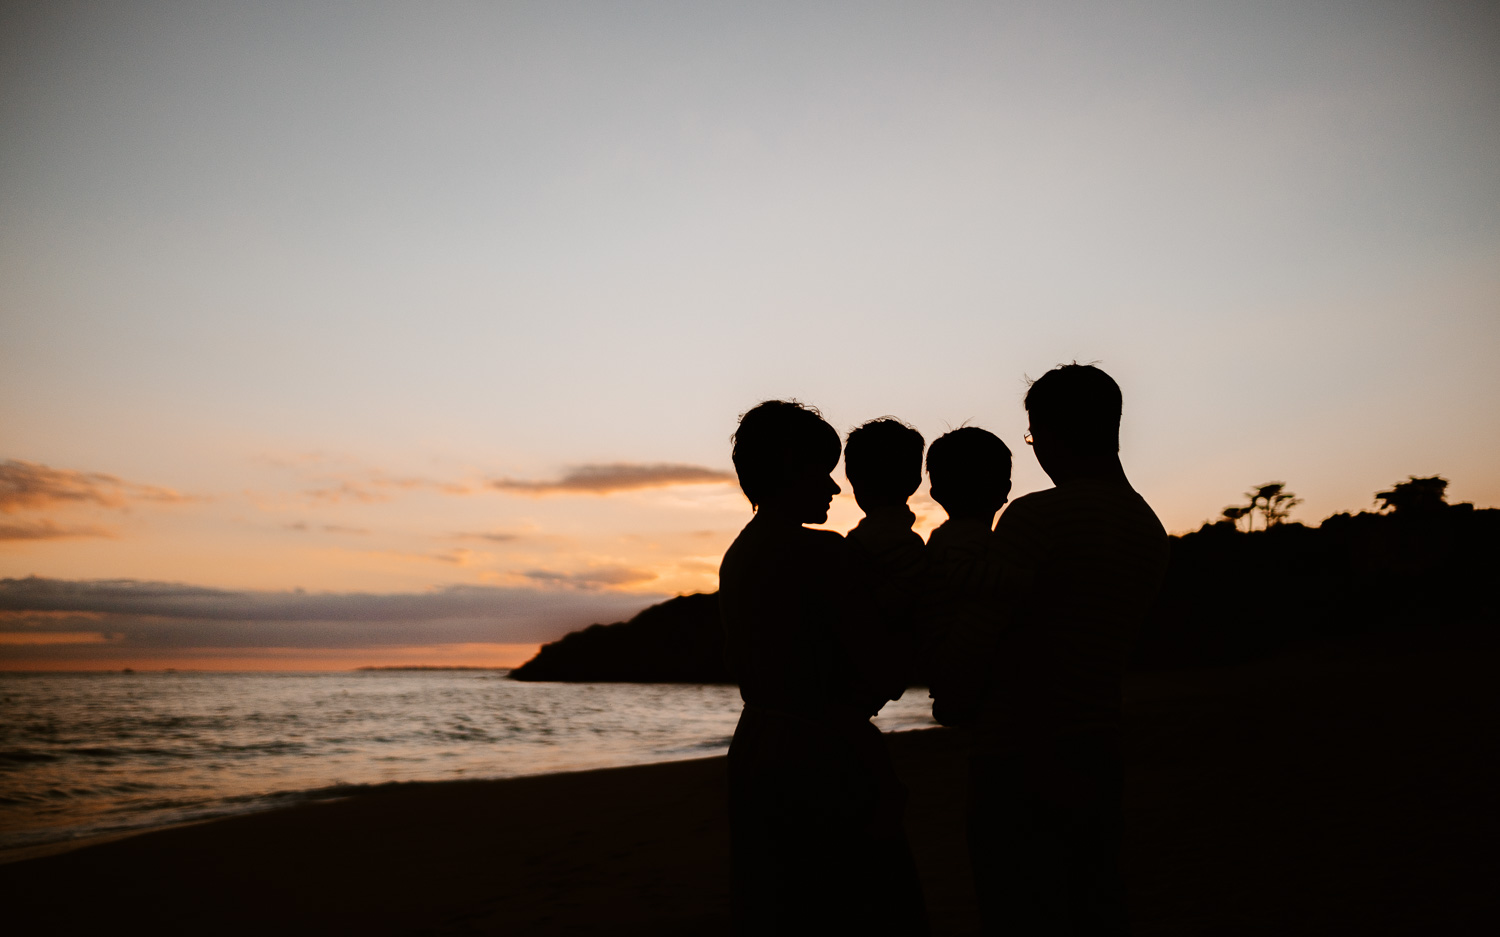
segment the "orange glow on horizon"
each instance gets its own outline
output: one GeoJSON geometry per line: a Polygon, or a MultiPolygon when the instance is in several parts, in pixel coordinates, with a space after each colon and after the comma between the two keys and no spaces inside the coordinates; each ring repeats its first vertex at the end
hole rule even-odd
{"type": "Polygon", "coordinates": [[[441,667],[448,666],[514,668],[536,655],[540,644],[467,643],[445,645],[323,649],[291,648],[194,648],[175,655],[152,655],[82,658],[38,658],[22,660],[0,660],[0,672],[118,671],[127,668],[138,671],[244,671],[263,672],[286,671],[346,671],[366,667],[441,667]]]}

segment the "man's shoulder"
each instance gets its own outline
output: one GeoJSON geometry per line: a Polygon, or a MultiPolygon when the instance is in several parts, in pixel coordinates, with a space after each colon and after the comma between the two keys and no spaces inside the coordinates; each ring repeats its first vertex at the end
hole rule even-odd
{"type": "Polygon", "coordinates": [[[1006,505],[995,526],[995,533],[1003,537],[1008,533],[1038,523],[1045,524],[1046,517],[1056,514],[1062,507],[1058,498],[1058,488],[1050,488],[1029,493],[1013,499],[1006,505]]]}
{"type": "Polygon", "coordinates": [[[1153,551],[1166,548],[1167,535],[1158,517],[1142,496],[1127,484],[1089,481],[1060,486],[1029,494],[1017,499],[1001,517],[995,533],[1002,543],[1030,544],[1032,549],[1069,549],[1069,544],[1116,545],[1127,549],[1153,551]]]}
{"type": "Polygon", "coordinates": [[[1021,516],[1041,514],[1062,514],[1078,512],[1098,513],[1103,512],[1138,516],[1143,519],[1148,517],[1159,526],[1155,513],[1141,495],[1127,483],[1086,480],[1029,493],[1014,500],[1005,513],[1021,516]]]}
{"type": "Polygon", "coordinates": [[[1024,514],[1035,511],[1045,511],[1057,501],[1058,488],[1054,487],[1031,492],[1011,500],[1002,516],[1015,513],[1024,514]]]}

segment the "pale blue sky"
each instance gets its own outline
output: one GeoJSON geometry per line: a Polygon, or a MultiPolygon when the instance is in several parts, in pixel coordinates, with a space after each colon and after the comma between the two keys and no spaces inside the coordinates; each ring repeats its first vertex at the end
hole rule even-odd
{"type": "MultiPolygon", "coordinates": [[[[301,490],[274,464],[319,453],[343,470],[438,479],[551,478],[575,464],[668,462],[725,468],[734,415],[765,396],[795,396],[821,405],[839,429],[891,412],[929,436],[972,419],[1021,448],[1023,378],[1066,360],[1097,360],[1124,385],[1126,468],[1172,530],[1195,528],[1254,483],[1283,478],[1304,498],[1300,520],[1369,506],[1372,492],[1412,474],[1445,473],[1456,498],[1500,505],[1500,157],[1500,14],[1488,3],[630,3],[138,3],[4,3],[0,31],[0,457],[171,487],[206,500],[160,517],[138,507],[114,539],[21,540],[0,546],[0,575],[127,576],[270,588],[352,586],[341,574],[298,561],[299,577],[279,573],[281,540],[248,541],[235,531],[267,510],[266,491],[301,490]],[[265,575],[247,578],[224,564],[254,555],[265,575]]],[[[690,507],[645,500],[489,498],[470,527],[596,528],[597,537],[735,526],[729,514],[697,525],[690,507]]],[[[409,509],[396,540],[452,529],[456,503],[409,509]]],[[[1018,453],[1017,491],[1046,485],[1028,453],[1018,453]]],[[[483,571],[504,577],[520,567],[498,556],[483,571]]],[[[420,587],[420,571],[389,587],[420,587]]]]}

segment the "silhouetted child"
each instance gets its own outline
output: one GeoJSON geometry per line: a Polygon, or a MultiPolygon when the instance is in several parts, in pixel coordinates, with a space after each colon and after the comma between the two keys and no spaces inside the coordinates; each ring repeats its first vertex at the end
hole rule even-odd
{"type": "Polygon", "coordinates": [[[921,537],[911,529],[917,519],[906,503],[920,484],[925,441],[917,430],[889,415],[866,422],[849,433],[844,447],[845,471],[864,517],[846,536],[851,545],[856,566],[876,600],[878,619],[869,624],[881,634],[872,634],[872,647],[878,646],[887,659],[872,665],[889,680],[891,698],[898,698],[905,688],[918,647],[902,647],[917,638],[919,612],[926,597],[925,548],[921,537]]]}
{"type": "Polygon", "coordinates": [[[995,516],[1010,498],[1012,453],[1001,439],[980,427],[960,427],[935,440],[926,456],[931,496],[948,514],[949,519],[932,532],[928,544],[929,559],[938,562],[965,555],[976,555],[988,546],[995,516]]]}
{"type": "Polygon", "coordinates": [[[907,564],[921,561],[922,539],[912,529],[916,517],[906,504],[921,482],[924,439],[917,430],[892,417],[882,417],[865,423],[850,432],[845,443],[845,472],[850,482],[855,499],[865,516],[847,536],[889,570],[900,570],[907,564]]]}
{"type": "MultiPolygon", "coordinates": [[[[926,560],[933,591],[924,625],[930,646],[936,646],[957,631],[979,634],[999,629],[995,613],[1003,569],[993,546],[992,528],[996,514],[1009,499],[1012,452],[996,435],[978,427],[962,427],[934,440],[926,457],[931,497],[949,514],[948,520],[933,531],[927,543],[926,560]]],[[[933,675],[934,717],[944,724],[962,722],[973,701],[942,696],[943,662],[936,660],[933,675]]]]}

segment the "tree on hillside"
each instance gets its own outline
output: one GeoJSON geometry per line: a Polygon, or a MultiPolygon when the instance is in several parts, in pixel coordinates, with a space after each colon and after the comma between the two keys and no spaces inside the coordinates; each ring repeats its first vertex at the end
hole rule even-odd
{"type": "MultiPolygon", "coordinates": [[[[1227,520],[1237,528],[1238,521],[1242,518],[1247,518],[1251,516],[1252,510],[1252,506],[1242,505],[1237,505],[1224,508],[1222,514],[1223,518],[1227,520]]],[[[1249,521],[1247,521],[1247,531],[1249,526],[1249,521]]]]}
{"type": "Polygon", "coordinates": [[[1409,516],[1419,514],[1434,513],[1446,507],[1446,488],[1450,482],[1440,476],[1422,477],[1410,476],[1407,481],[1394,484],[1392,490],[1377,493],[1374,498],[1381,503],[1380,511],[1409,516]]]}
{"type": "Polygon", "coordinates": [[[1249,499],[1248,512],[1259,511],[1263,519],[1263,527],[1267,530],[1287,520],[1293,507],[1303,502],[1301,499],[1285,489],[1285,482],[1274,481],[1258,486],[1245,494],[1249,499]]]}

